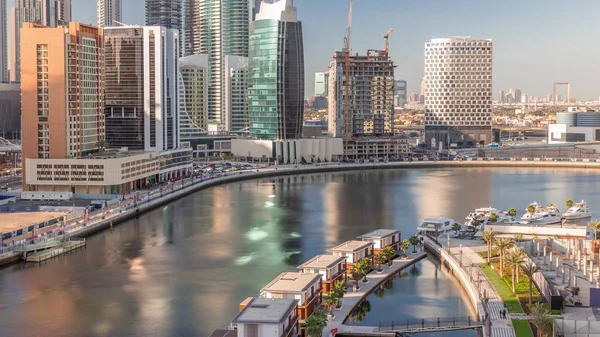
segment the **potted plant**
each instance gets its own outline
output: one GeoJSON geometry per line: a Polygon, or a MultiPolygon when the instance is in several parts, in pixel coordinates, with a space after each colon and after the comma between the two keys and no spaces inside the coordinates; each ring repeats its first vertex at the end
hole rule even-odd
{"type": "MultiPolygon", "coordinates": [[[[419,245],[420,241],[419,237],[417,236],[411,236],[409,239],[410,244],[413,246],[413,253],[416,253],[416,246],[419,245]]],[[[459,225],[460,227],[460,224],[459,225]]]]}
{"type": "Polygon", "coordinates": [[[384,252],[380,252],[374,256],[374,260],[377,267],[376,269],[377,273],[382,273],[383,271],[381,267],[382,265],[385,261],[385,255],[382,253],[384,252]]]}
{"type": "Polygon", "coordinates": [[[407,258],[407,256],[406,252],[410,246],[410,242],[408,240],[404,240],[400,242],[400,249],[402,250],[403,254],[403,258],[407,258]]]}

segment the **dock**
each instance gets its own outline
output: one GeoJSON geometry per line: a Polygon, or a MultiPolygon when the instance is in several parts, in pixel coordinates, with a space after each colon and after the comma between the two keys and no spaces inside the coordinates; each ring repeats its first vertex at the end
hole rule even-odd
{"type": "Polygon", "coordinates": [[[23,258],[26,262],[40,263],[47,260],[75,250],[83,247],[87,244],[84,238],[82,239],[73,239],[69,240],[51,248],[40,251],[35,252],[28,255],[24,255],[23,258]]]}

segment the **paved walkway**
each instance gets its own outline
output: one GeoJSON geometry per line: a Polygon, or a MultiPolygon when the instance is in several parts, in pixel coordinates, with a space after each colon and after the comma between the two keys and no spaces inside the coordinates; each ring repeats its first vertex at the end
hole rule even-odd
{"type": "Polygon", "coordinates": [[[393,260],[392,267],[383,267],[383,273],[371,272],[367,277],[368,283],[360,282],[360,287],[359,291],[355,291],[354,283],[352,282],[352,287],[349,287],[347,292],[342,300],[342,308],[334,310],[334,319],[327,325],[323,331],[323,337],[329,337],[332,330],[337,328],[338,332],[360,332],[365,333],[374,331],[374,327],[362,326],[354,326],[344,325],[343,322],[351,312],[353,308],[357,306],[361,301],[365,297],[373,291],[379,284],[383,282],[391,275],[411,265],[424,258],[427,254],[423,252],[418,252],[409,254],[407,259],[397,258],[393,260]]]}
{"type": "MultiPolygon", "coordinates": [[[[465,267],[462,268],[475,280],[475,285],[479,279],[479,288],[481,295],[485,294],[488,299],[487,306],[487,310],[491,317],[491,323],[492,337],[516,337],[516,335],[511,320],[511,316],[507,311],[506,320],[502,318],[500,313],[504,308],[504,303],[500,296],[487,277],[478,266],[473,268],[465,267]]],[[[481,245],[475,245],[473,240],[453,240],[451,243],[452,246],[451,251],[458,260],[461,248],[463,255],[466,259],[462,262],[470,261],[475,264],[485,263],[486,261],[476,252],[488,250],[484,242],[478,240],[481,245]],[[462,248],[457,247],[461,242],[463,244],[462,248]],[[469,244],[464,243],[462,241],[467,241],[469,244]]]]}

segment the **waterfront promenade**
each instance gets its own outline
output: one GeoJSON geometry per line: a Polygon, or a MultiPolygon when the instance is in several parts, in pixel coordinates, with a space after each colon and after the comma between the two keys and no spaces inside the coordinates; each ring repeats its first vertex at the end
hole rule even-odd
{"type": "Polygon", "coordinates": [[[378,327],[362,326],[354,326],[343,324],[352,311],[360,302],[380,285],[395,274],[416,263],[428,255],[424,252],[409,253],[406,259],[398,257],[392,261],[392,266],[388,267],[383,267],[383,272],[378,274],[375,270],[366,276],[368,283],[359,282],[359,290],[355,292],[355,288],[353,284],[349,285],[348,291],[341,300],[342,307],[334,310],[334,318],[328,324],[323,331],[323,337],[329,337],[336,328],[338,333],[345,332],[355,332],[364,333],[375,332],[378,327]]]}

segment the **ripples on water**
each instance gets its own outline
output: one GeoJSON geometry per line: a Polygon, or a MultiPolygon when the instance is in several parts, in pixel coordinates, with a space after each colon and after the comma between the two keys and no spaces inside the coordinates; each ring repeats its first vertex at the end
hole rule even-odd
{"type": "MultiPolygon", "coordinates": [[[[0,270],[0,335],[13,337],[54,336],[207,336],[213,329],[224,327],[237,312],[239,303],[247,297],[258,294],[260,289],[282,271],[296,270],[296,266],[336,244],[378,228],[395,228],[401,230],[405,238],[413,234],[416,224],[424,217],[446,216],[461,221],[474,207],[491,206],[506,209],[514,207],[521,212],[533,201],[563,205],[566,199],[585,199],[593,207],[600,204],[600,184],[595,171],[542,169],[475,168],[471,169],[364,171],[357,172],[308,175],[234,183],[201,191],[143,215],[139,218],[88,238],[87,248],[40,265],[15,265],[0,270]]],[[[442,316],[452,316],[463,303],[454,281],[446,279],[439,279],[408,276],[396,280],[392,292],[399,295],[372,300],[372,311],[380,311],[393,299],[393,309],[402,315],[422,315],[430,312],[442,316]]],[[[432,262],[423,261],[422,271],[434,270],[432,262]]]]}

